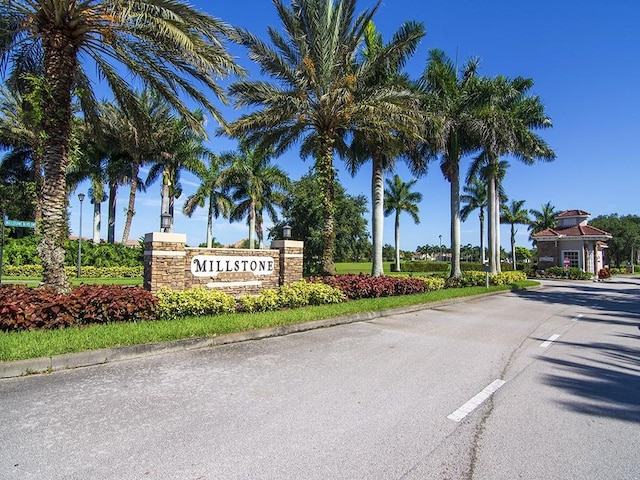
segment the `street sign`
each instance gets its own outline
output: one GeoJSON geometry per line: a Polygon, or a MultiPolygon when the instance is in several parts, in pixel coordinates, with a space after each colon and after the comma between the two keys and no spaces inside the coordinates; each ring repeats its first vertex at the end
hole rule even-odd
{"type": "Polygon", "coordinates": [[[5,222],[5,226],[10,227],[36,228],[35,227],[35,222],[18,220],[14,220],[6,219],[5,222]]]}

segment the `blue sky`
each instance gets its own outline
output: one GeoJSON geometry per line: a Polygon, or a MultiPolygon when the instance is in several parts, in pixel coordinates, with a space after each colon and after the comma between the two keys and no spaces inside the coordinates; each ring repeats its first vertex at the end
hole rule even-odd
{"type": "MultiPolygon", "coordinates": [[[[510,164],[504,183],[508,199],[525,200],[525,208],[540,209],[542,204],[550,201],[558,210],[581,209],[595,216],[609,214],[639,214],[636,183],[638,156],[635,141],[640,136],[638,91],[640,80],[638,25],[640,21],[640,4],[632,0],[620,0],[612,2],[542,0],[534,2],[460,0],[455,2],[419,0],[385,0],[373,21],[387,40],[405,20],[423,21],[428,33],[405,69],[414,79],[425,69],[428,49],[439,48],[461,63],[472,55],[480,57],[480,75],[492,77],[496,75],[531,77],[536,82],[531,92],[541,98],[555,126],[539,133],[557,153],[556,161],[527,166],[515,159],[505,158],[510,164]]],[[[437,163],[432,163],[426,176],[419,179],[415,188],[423,194],[418,226],[407,215],[401,218],[401,248],[408,251],[425,244],[437,245],[441,234],[443,245],[450,245],[449,185],[442,176],[437,163]]],[[[242,26],[265,39],[267,26],[280,27],[272,2],[268,0],[239,0],[228,2],[192,1],[197,7],[233,25],[242,26]]],[[[160,184],[139,195],[130,238],[135,239],[159,228],[160,184]]],[[[191,219],[177,213],[174,231],[187,234],[187,244],[196,245],[205,239],[206,222],[204,209],[200,209],[191,219]]],[[[340,159],[335,159],[340,181],[351,195],[370,194],[370,166],[364,166],[354,178],[349,175],[340,159]]],[[[223,218],[214,223],[214,237],[226,245],[248,236],[245,222],[230,224],[223,218]]],[[[308,171],[312,160],[301,161],[297,150],[293,149],[274,161],[295,180],[308,171]]],[[[479,224],[477,215],[473,214],[461,227],[461,244],[479,245],[479,224]]],[[[121,238],[128,190],[120,188],[115,239],[121,238]]],[[[87,189],[82,185],[71,197],[70,207],[72,234],[78,235],[79,205],[76,194],[87,189]]],[[[235,143],[213,136],[214,126],[212,121],[209,146],[214,152],[236,149],[235,143]]],[[[196,178],[183,173],[184,194],[177,202],[177,212],[186,198],[197,186],[196,178]]],[[[243,48],[236,46],[232,50],[241,64],[254,74],[258,73],[243,48]]],[[[85,202],[83,216],[83,236],[91,236],[91,206],[85,202]]],[[[393,244],[393,219],[389,216],[384,225],[384,243],[393,244]]],[[[525,226],[518,226],[517,245],[531,247],[525,226]]],[[[502,246],[509,252],[509,226],[502,226],[502,246]]],[[[219,105],[229,121],[236,118],[239,112],[219,105]]],[[[396,171],[406,182],[412,177],[400,163],[396,171]]],[[[106,237],[106,203],[103,212],[102,238],[106,237]]],[[[371,7],[374,2],[360,0],[358,10],[371,7]]],[[[461,166],[465,174],[470,160],[464,159],[461,166]]]]}

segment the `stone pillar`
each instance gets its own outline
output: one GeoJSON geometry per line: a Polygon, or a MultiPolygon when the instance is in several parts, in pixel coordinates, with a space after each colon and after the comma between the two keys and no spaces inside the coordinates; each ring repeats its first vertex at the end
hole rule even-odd
{"type": "Polygon", "coordinates": [[[145,235],[144,268],[144,288],[152,292],[164,287],[174,290],[181,290],[185,289],[186,252],[185,248],[186,242],[186,234],[180,234],[153,232],[145,235]]]}
{"type": "Polygon", "coordinates": [[[304,242],[291,240],[273,240],[271,246],[272,249],[276,249],[280,251],[279,264],[280,264],[279,273],[279,284],[282,285],[290,284],[303,278],[303,250],[304,242]]]}
{"type": "Polygon", "coordinates": [[[559,257],[559,253],[557,241],[537,241],[536,244],[538,256],[538,270],[544,270],[553,266],[562,266],[562,261],[559,257]]]}

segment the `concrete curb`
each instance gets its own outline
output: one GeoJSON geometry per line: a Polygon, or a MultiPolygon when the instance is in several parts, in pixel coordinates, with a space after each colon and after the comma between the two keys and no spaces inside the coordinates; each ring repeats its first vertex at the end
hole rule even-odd
{"type": "Polygon", "coordinates": [[[511,293],[507,290],[466,297],[375,312],[369,312],[302,323],[261,329],[210,337],[188,339],[157,343],[118,347],[16,361],[0,362],[0,379],[13,378],[31,374],[50,373],[67,369],[92,366],[159,355],[181,351],[198,349],[281,336],[340,325],[358,322],[368,321],[378,318],[437,308],[448,305],[499,294],[511,293]]]}

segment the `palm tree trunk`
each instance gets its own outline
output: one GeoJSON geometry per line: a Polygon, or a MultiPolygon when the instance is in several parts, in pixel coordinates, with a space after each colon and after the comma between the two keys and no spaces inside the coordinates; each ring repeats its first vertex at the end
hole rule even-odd
{"type": "Polygon", "coordinates": [[[372,181],[372,253],[372,276],[380,276],[384,274],[383,267],[383,238],[384,200],[383,167],[382,169],[383,160],[381,155],[376,154],[373,156],[372,181]]]}
{"type": "Polygon", "coordinates": [[[335,266],[333,257],[335,240],[334,216],[334,182],[335,172],[333,166],[333,147],[334,141],[330,134],[326,134],[321,140],[322,144],[320,155],[316,162],[316,171],[319,177],[321,202],[323,213],[323,219],[324,223],[322,233],[323,246],[321,264],[321,275],[335,275],[335,266]]]}
{"type": "Polygon", "coordinates": [[[135,155],[132,161],[132,166],[130,182],[129,198],[122,238],[122,243],[125,244],[128,240],[130,232],[132,221],[135,214],[135,209],[134,211],[136,194],[138,187],[138,180],[140,164],[138,159],[135,155]]]}
{"type": "Polygon", "coordinates": [[[101,218],[101,203],[94,199],[93,202],[94,207],[93,218],[93,243],[100,243],[101,218]]]}
{"type": "Polygon", "coordinates": [[[462,277],[460,263],[460,185],[459,162],[452,162],[451,168],[452,172],[450,180],[450,197],[451,219],[451,267],[450,278],[458,278],[462,277]]]}
{"type": "Polygon", "coordinates": [[[501,234],[500,211],[500,181],[497,177],[493,179],[495,183],[494,189],[495,193],[494,212],[495,217],[496,221],[495,242],[495,257],[496,273],[501,273],[501,234]]]}
{"type": "Polygon", "coordinates": [[[490,273],[495,274],[497,271],[495,249],[496,225],[496,219],[494,206],[496,202],[496,195],[495,180],[492,175],[487,181],[488,185],[488,241],[488,254],[490,273]]]}
{"type": "Polygon", "coordinates": [[[206,242],[207,248],[212,248],[213,237],[213,233],[212,229],[213,225],[213,215],[214,197],[213,192],[209,197],[208,213],[207,218],[206,242]]]}
{"type": "Polygon", "coordinates": [[[107,242],[111,244],[115,244],[115,232],[116,214],[117,192],[117,183],[113,181],[109,183],[108,212],[108,223],[107,242]]]}
{"type": "Polygon", "coordinates": [[[485,237],[484,232],[484,225],[485,221],[484,212],[484,208],[480,207],[479,219],[480,223],[480,240],[481,260],[482,264],[485,264],[486,260],[485,253],[485,246],[484,241],[485,237]]]}
{"type": "Polygon", "coordinates": [[[255,204],[252,200],[250,207],[249,218],[249,249],[255,249],[255,243],[256,221],[256,213],[255,204]]]}
{"type": "Polygon", "coordinates": [[[516,265],[516,259],[515,246],[516,238],[515,238],[517,231],[514,224],[512,224],[511,227],[511,245],[512,257],[512,261],[513,271],[517,270],[516,265]]]}
{"type": "Polygon", "coordinates": [[[65,254],[64,243],[67,238],[66,203],[67,199],[66,180],[65,176],[68,164],[69,143],[71,136],[71,91],[77,64],[77,52],[73,42],[60,30],[52,29],[40,31],[44,53],[44,77],[48,79],[46,91],[47,98],[42,98],[43,117],[42,126],[44,134],[43,149],[44,177],[41,191],[42,235],[38,247],[38,254],[42,261],[44,284],[60,292],[64,292],[70,289],[64,268],[65,254]]]}
{"type": "Polygon", "coordinates": [[[264,242],[263,219],[263,214],[264,213],[260,212],[256,216],[256,233],[258,240],[258,249],[260,249],[264,248],[264,242]]]}
{"type": "Polygon", "coordinates": [[[169,232],[173,234],[174,228],[174,216],[175,198],[172,194],[169,197],[169,205],[168,210],[170,217],[170,223],[169,232]]]}
{"type": "Polygon", "coordinates": [[[395,263],[396,267],[395,272],[401,272],[400,255],[400,210],[396,210],[395,221],[395,263]]]}

